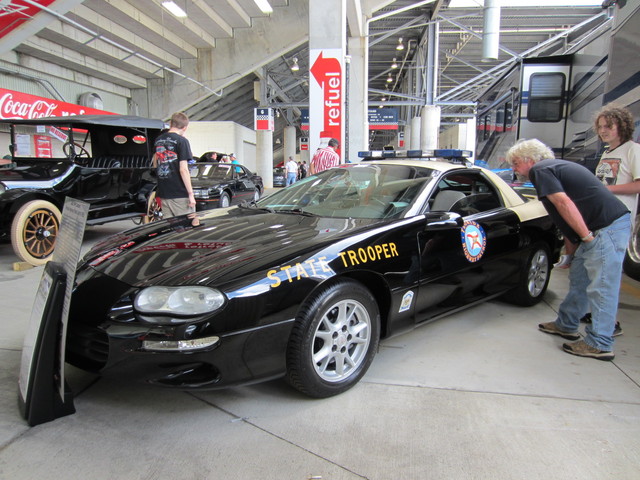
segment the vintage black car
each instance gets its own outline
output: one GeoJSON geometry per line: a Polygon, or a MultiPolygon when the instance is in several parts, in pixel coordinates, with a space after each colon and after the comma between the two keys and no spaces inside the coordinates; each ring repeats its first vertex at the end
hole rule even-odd
{"type": "Polygon", "coordinates": [[[12,152],[12,166],[0,170],[0,236],[10,236],[15,253],[20,259],[35,265],[43,264],[50,259],[54,249],[60,223],[62,209],[66,197],[72,197],[90,204],[88,219],[90,225],[131,218],[143,222],[156,217],[158,210],[155,200],[155,178],[152,173],[151,150],[155,139],[163,127],[163,121],[132,116],[114,115],[80,115],[65,117],[54,117],[24,120],[0,120],[1,133],[10,134],[10,148],[12,152]]]}
{"type": "Polygon", "coordinates": [[[181,389],[213,389],[285,376],[290,384],[311,397],[325,397],[341,393],[358,382],[373,360],[379,341],[482,301],[498,297],[527,307],[540,301],[546,291],[553,263],[558,259],[561,242],[540,201],[522,197],[490,170],[429,159],[414,151],[418,158],[372,161],[344,165],[304,179],[254,203],[172,218],[126,231],[102,242],[86,254],[78,269],[68,324],[66,360],[77,367],[108,376],[181,389]]]}
{"type": "Polygon", "coordinates": [[[258,200],[264,191],[262,177],[252,172],[243,165],[236,163],[205,163],[200,162],[190,165],[191,178],[196,204],[197,211],[218,207],[224,208],[246,201],[258,200]]]}

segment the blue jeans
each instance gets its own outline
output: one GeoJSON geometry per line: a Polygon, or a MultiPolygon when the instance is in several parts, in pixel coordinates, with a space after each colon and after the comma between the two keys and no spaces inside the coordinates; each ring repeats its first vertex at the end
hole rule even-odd
{"type": "Polygon", "coordinates": [[[570,283],[569,291],[559,308],[556,326],[565,332],[578,332],[580,318],[590,310],[592,317],[591,324],[587,324],[584,341],[589,345],[604,351],[612,351],[614,341],[612,336],[616,320],[623,261],[630,234],[630,214],[625,214],[610,225],[594,233],[595,239],[588,243],[581,243],[575,253],[570,269],[569,277],[570,283]]]}
{"type": "Polygon", "coordinates": [[[287,177],[286,186],[288,186],[296,182],[297,175],[294,171],[294,173],[289,172],[288,174],[287,172],[287,177]]]}

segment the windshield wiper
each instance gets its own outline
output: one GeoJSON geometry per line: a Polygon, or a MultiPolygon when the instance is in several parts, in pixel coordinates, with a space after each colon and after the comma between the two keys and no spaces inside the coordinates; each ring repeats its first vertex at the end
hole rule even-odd
{"type": "Polygon", "coordinates": [[[305,216],[309,216],[314,217],[318,215],[302,210],[304,209],[298,208],[294,208],[292,209],[280,209],[275,212],[277,213],[281,213],[296,214],[305,216]]]}
{"type": "Polygon", "coordinates": [[[253,209],[257,210],[266,211],[270,213],[275,213],[275,212],[272,208],[268,207],[258,207],[256,201],[254,200],[250,200],[252,201],[244,201],[237,205],[240,208],[253,209]]]}

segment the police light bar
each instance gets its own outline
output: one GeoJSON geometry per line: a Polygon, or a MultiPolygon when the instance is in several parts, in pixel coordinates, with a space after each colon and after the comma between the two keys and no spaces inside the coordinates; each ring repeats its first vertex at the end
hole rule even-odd
{"type": "Polygon", "coordinates": [[[358,152],[358,157],[365,159],[379,159],[402,158],[443,158],[454,161],[461,161],[472,156],[472,151],[456,149],[437,149],[435,150],[400,150],[396,151],[392,150],[378,150],[362,151],[358,152]]]}

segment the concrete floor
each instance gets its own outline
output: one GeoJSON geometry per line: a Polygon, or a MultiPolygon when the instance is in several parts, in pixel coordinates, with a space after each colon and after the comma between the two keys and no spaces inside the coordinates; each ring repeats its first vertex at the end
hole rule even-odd
{"type": "MultiPolygon", "coordinates": [[[[66,372],[75,394],[76,413],[30,429],[17,409],[17,384],[23,340],[42,267],[15,273],[10,266],[16,260],[9,244],[0,244],[0,294],[2,308],[0,338],[0,479],[13,480],[45,478],[56,480],[172,479],[377,480],[416,479],[639,479],[640,472],[640,284],[624,277],[619,314],[625,333],[616,340],[616,360],[605,362],[572,356],[561,351],[563,339],[538,332],[537,322],[554,320],[554,313],[567,288],[567,271],[555,270],[544,302],[525,310],[495,300],[423,327],[411,333],[385,341],[363,381],[345,394],[325,400],[312,400],[302,396],[280,381],[220,391],[193,394],[99,380],[69,367],[66,372]]],[[[132,226],[129,221],[88,229],[85,246],[110,233],[132,226]]]]}

